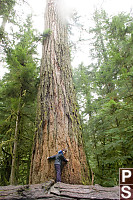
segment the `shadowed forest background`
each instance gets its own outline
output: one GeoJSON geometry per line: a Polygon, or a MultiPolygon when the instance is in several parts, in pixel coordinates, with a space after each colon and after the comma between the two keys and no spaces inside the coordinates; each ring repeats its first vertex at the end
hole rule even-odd
{"type": "MultiPolygon", "coordinates": [[[[86,42],[90,50],[92,63],[84,66],[84,61],[72,69],[73,73],[73,83],[75,88],[80,116],[80,127],[83,133],[84,146],[90,171],[90,178],[94,172],[94,184],[99,184],[105,186],[111,186],[118,185],[119,179],[119,168],[129,168],[133,167],[133,82],[133,17],[132,13],[121,13],[116,16],[110,16],[103,10],[95,10],[93,17],[93,26],[87,30],[80,21],[80,17],[74,13],[68,24],[71,52],[73,56],[76,46],[71,39],[72,32],[75,26],[81,32],[81,36],[78,42],[86,42]],[[84,38],[84,34],[88,34],[88,38],[84,38]]],[[[41,61],[38,55],[38,51],[37,47],[43,43],[45,39],[49,37],[51,30],[44,30],[43,34],[34,29],[32,22],[32,16],[27,16],[27,20],[19,24],[19,18],[14,9],[16,2],[15,0],[9,2],[2,0],[0,3],[0,16],[2,20],[0,31],[0,42],[1,54],[0,58],[8,70],[0,81],[0,185],[10,185],[11,176],[15,176],[15,184],[29,184],[29,179],[32,148],[36,126],[35,122],[36,116],[37,95],[40,78],[40,69],[41,61]],[[7,23],[16,28],[12,28],[8,33],[5,28],[7,23]]],[[[18,6],[24,6],[23,0],[18,6]]]]}

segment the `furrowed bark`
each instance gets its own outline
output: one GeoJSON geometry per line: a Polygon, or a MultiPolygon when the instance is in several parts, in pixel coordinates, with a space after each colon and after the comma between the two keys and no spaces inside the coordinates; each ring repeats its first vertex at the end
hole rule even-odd
{"type": "Polygon", "coordinates": [[[67,37],[67,25],[65,21],[61,20],[61,16],[57,7],[58,1],[54,0],[48,0],[45,15],[45,29],[50,31],[50,33],[44,41],[43,46],[43,51],[41,68],[40,77],[41,75],[40,84],[38,95],[38,100],[37,119],[36,124],[37,128],[35,138],[32,155],[30,174],[30,183],[40,183],[48,180],[55,177],[54,163],[47,160],[47,157],[54,155],[62,148],[66,148],[67,150],[66,158],[69,158],[69,162],[64,166],[62,174],[62,182],[71,183],[87,183],[90,181],[88,175],[88,170],[85,153],[84,154],[83,146],[81,128],[77,106],[75,93],[72,78],[70,58],[70,52],[67,37]]]}

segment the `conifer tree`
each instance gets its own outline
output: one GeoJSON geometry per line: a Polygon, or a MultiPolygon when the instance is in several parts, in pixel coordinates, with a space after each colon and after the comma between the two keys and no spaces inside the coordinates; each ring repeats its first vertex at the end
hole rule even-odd
{"type": "Polygon", "coordinates": [[[95,174],[95,183],[101,184],[105,186],[110,186],[117,185],[119,181],[119,168],[126,167],[132,167],[132,161],[133,156],[132,151],[132,112],[133,108],[132,83],[133,79],[132,72],[132,63],[133,65],[132,54],[133,50],[132,45],[132,32],[133,28],[132,17],[131,15],[126,15],[122,13],[117,16],[112,17],[108,17],[105,11],[100,12],[96,11],[94,17],[95,27],[92,29],[94,38],[93,39],[93,55],[97,63],[86,67],[82,64],[74,71],[79,71],[74,73],[76,82],[81,82],[78,85],[78,97],[81,93],[85,100],[83,105],[85,109],[80,111],[85,115],[89,114],[91,108],[91,114],[89,117],[88,123],[83,123],[84,131],[84,135],[86,143],[86,149],[90,165],[95,174]],[[91,95],[88,96],[89,89],[91,95]],[[93,98],[93,92],[95,95],[93,98]]]}
{"type": "Polygon", "coordinates": [[[0,103],[0,115],[1,119],[0,121],[1,125],[0,130],[0,136],[1,143],[0,148],[2,157],[1,158],[1,164],[0,171],[2,175],[0,179],[1,184],[9,184],[9,180],[12,185],[19,183],[26,184],[29,176],[30,160],[31,149],[32,143],[32,134],[34,127],[36,98],[37,90],[38,73],[37,68],[37,61],[35,56],[36,52],[36,42],[35,31],[32,27],[31,17],[28,17],[26,22],[23,27],[20,27],[19,33],[13,33],[15,40],[8,41],[9,46],[4,46],[6,56],[6,60],[8,71],[3,78],[1,82],[1,88],[0,92],[1,96],[0,103]],[[6,171],[5,176],[2,172],[6,171]],[[8,170],[5,169],[8,168],[8,170]]]}
{"type": "Polygon", "coordinates": [[[64,148],[67,149],[67,155],[66,155],[69,160],[68,164],[64,167],[62,177],[62,182],[73,183],[81,183],[89,181],[88,170],[85,153],[84,154],[83,144],[80,121],[77,108],[77,104],[75,94],[72,78],[71,66],[70,61],[70,51],[68,43],[67,34],[67,26],[66,22],[61,15],[59,11],[60,6],[58,7],[59,0],[48,0],[46,9],[45,18],[45,29],[50,31],[48,35],[47,33],[47,38],[43,42],[43,52],[40,79],[40,85],[38,95],[38,100],[37,117],[36,124],[37,128],[33,148],[30,176],[30,183],[38,183],[43,182],[55,177],[54,163],[48,162],[47,157],[56,154],[59,150],[64,148]]]}

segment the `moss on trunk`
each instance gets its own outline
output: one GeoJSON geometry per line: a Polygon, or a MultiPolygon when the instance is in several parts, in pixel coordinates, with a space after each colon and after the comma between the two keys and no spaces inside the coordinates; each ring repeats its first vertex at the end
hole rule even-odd
{"type": "Polygon", "coordinates": [[[37,123],[37,129],[33,149],[31,166],[30,177],[30,183],[38,183],[43,182],[55,177],[54,162],[48,162],[47,157],[56,154],[60,149],[65,148],[67,149],[67,153],[66,157],[69,158],[69,162],[64,166],[62,176],[62,181],[68,183],[83,183],[83,181],[89,182],[88,172],[88,168],[85,154],[83,149],[82,134],[80,126],[80,122],[78,113],[75,93],[73,85],[71,68],[70,57],[70,52],[67,37],[67,25],[65,21],[61,21],[60,15],[56,6],[56,0],[48,0],[46,9],[45,20],[45,29],[51,30],[51,34],[44,41],[43,46],[43,50],[41,70],[41,77],[39,90],[38,95],[37,123]]]}

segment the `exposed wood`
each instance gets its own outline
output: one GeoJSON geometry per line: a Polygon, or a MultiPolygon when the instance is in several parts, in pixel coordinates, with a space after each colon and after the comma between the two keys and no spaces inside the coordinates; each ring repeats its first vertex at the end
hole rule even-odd
{"type": "Polygon", "coordinates": [[[44,198],[48,197],[48,198],[52,196],[52,197],[55,195],[47,194],[49,189],[50,189],[50,188],[54,183],[54,181],[52,180],[49,181],[43,184],[27,185],[21,186],[23,185],[15,186],[6,186],[0,187],[0,198],[1,200],[8,199],[6,200],[13,199],[28,199],[26,200],[31,199],[35,199],[42,198],[44,195],[44,198]]]}
{"type": "Polygon", "coordinates": [[[99,185],[92,186],[92,185],[85,186],[83,185],[72,185],[61,183],[56,183],[51,189],[51,193],[54,194],[61,196],[63,196],[78,199],[119,199],[119,187],[114,187],[110,188],[102,187],[99,185]]]}
{"type": "MultiPolygon", "coordinates": [[[[61,193],[58,193],[59,196],[63,196],[71,198],[80,199],[119,199],[119,189],[118,187],[112,188],[103,188],[100,186],[99,185],[91,187],[92,186],[84,187],[86,188],[77,185],[76,187],[72,188],[71,185],[66,185],[66,186],[62,188],[61,186],[57,187],[56,186],[56,190],[59,190],[57,191],[61,193]]],[[[52,195],[53,194],[56,194],[56,192],[51,190],[52,195]]]]}
{"type": "Polygon", "coordinates": [[[43,199],[62,200],[66,200],[64,199],[70,200],[74,199],[76,200],[95,199],[93,200],[99,199],[118,200],[119,198],[119,186],[110,188],[102,187],[99,185],[93,185],[95,186],[89,185],[73,185],[69,184],[59,183],[54,184],[54,180],[51,180],[47,182],[42,184],[27,185],[21,186],[22,185],[16,186],[6,186],[0,187],[0,200],[12,200],[10,199],[16,200],[14,199],[21,200],[43,199]]]}

